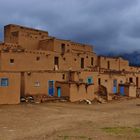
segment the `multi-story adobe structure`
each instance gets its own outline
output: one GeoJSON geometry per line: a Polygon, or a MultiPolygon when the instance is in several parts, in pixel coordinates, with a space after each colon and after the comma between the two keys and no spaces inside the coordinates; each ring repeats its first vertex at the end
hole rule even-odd
{"type": "Polygon", "coordinates": [[[67,96],[69,97],[71,101],[75,101],[85,99],[93,100],[95,97],[95,93],[98,93],[100,86],[105,86],[107,93],[108,98],[110,93],[114,93],[121,92],[121,94],[129,94],[129,96],[136,96],[136,88],[140,88],[140,67],[135,67],[129,66],[129,62],[121,58],[112,58],[101,56],[97,56],[93,49],[94,47],[90,45],[77,43],[69,40],[64,40],[49,36],[48,32],[16,25],[11,24],[4,27],[4,42],[0,43],[0,104],[16,104],[20,102],[20,98],[29,95],[41,95],[62,97],[67,96]],[[130,93],[131,89],[134,91],[130,93]]]}

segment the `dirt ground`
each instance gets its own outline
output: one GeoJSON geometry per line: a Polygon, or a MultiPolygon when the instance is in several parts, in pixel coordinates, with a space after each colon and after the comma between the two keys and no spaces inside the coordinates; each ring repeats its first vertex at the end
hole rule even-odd
{"type": "Polygon", "coordinates": [[[102,104],[96,104],[88,105],[68,103],[55,103],[33,104],[9,105],[0,106],[0,140],[119,140],[140,140],[140,99],[134,99],[132,100],[118,101],[114,103],[102,104]]]}

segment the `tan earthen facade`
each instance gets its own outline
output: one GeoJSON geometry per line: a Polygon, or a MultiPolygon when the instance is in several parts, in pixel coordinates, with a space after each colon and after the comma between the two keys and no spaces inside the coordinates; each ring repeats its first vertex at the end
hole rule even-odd
{"type": "Polygon", "coordinates": [[[9,72],[11,73],[7,72],[9,73],[4,72],[0,72],[0,86],[1,84],[0,89],[0,104],[16,104],[20,103],[20,97],[21,81],[21,77],[20,73],[15,73],[9,72]]]}
{"type": "Polygon", "coordinates": [[[93,49],[93,46],[85,44],[82,44],[67,40],[58,39],[49,35],[47,31],[43,31],[21,26],[11,24],[4,27],[4,42],[0,43],[0,75],[2,79],[6,78],[4,81],[6,85],[6,80],[10,81],[11,84],[4,87],[2,84],[0,87],[0,104],[15,104],[19,103],[20,97],[24,97],[27,95],[41,95],[62,97],[63,96],[68,96],[72,102],[80,100],[85,99],[93,100],[98,93],[100,86],[105,87],[108,95],[118,93],[130,95],[135,97],[137,95],[131,91],[136,92],[135,88],[131,87],[126,92],[125,86],[119,86],[127,83],[127,85],[134,83],[136,89],[140,88],[140,68],[138,67],[129,66],[129,62],[121,58],[114,58],[102,56],[97,56],[93,49]],[[16,80],[18,84],[14,84],[16,80]]]}

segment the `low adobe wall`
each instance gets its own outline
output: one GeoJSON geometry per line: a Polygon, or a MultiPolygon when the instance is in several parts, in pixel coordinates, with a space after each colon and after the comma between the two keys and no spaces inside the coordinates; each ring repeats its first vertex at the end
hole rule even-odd
{"type": "MultiPolygon", "coordinates": [[[[60,87],[61,89],[61,96],[64,97],[69,97],[70,101],[73,102],[86,99],[91,100],[93,100],[95,98],[94,89],[94,85],[92,84],[81,83],[73,82],[57,82],[56,84],[56,88],[60,87]]],[[[57,91],[56,89],[55,95],[57,96],[57,91]]]]}
{"type": "Polygon", "coordinates": [[[20,73],[10,73],[0,72],[0,104],[16,104],[20,103],[20,76],[21,78],[20,73]]]}
{"type": "Polygon", "coordinates": [[[79,84],[81,85],[73,84],[71,84],[70,89],[70,101],[73,102],[85,99],[92,100],[95,98],[94,89],[94,85],[90,84],[92,85],[79,84]]]}

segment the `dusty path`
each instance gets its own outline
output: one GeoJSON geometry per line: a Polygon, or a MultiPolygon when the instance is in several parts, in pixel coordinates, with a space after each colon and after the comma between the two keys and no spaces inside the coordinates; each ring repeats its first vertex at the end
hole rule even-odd
{"type": "Polygon", "coordinates": [[[117,139],[124,140],[140,140],[140,106],[136,106],[136,104],[140,104],[140,98],[135,100],[131,100],[113,103],[93,105],[83,105],[67,103],[49,103],[41,104],[37,105],[27,104],[8,106],[0,106],[0,140],[96,140],[119,140],[117,139]]]}

